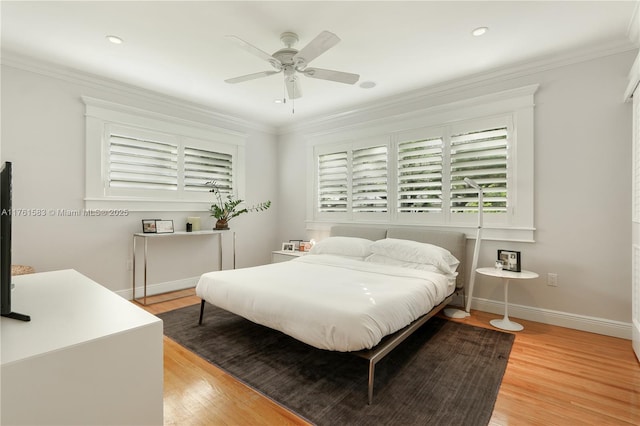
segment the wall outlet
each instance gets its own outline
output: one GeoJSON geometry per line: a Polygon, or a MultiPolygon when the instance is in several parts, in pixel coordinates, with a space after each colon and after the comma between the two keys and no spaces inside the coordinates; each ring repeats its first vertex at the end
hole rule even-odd
{"type": "Polygon", "coordinates": [[[558,275],[555,273],[548,273],[547,281],[547,285],[550,286],[557,287],[558,285],[558,275]]]}
{"type": "Polygon", "coordinates": [[[131,260],[127,260],[127,271],[132,271],[133,269],[133,261],[131,260]]]}

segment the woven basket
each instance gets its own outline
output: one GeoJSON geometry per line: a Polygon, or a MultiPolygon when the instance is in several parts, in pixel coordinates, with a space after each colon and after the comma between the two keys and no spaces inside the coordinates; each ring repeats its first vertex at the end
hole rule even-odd
{"type": "Polygon", "coordinates": [[[12,275],[21,275],[34,273],[35,271],[33,267],[24,265],[12,265],[11,269],[12,273],[12,275]]]}

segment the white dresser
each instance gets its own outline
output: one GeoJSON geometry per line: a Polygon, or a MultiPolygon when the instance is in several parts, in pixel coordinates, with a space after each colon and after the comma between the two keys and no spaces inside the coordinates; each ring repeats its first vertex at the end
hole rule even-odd
{"type": "Polygon", "coordinates": [[[1,318],[1,372],[0,423],[4,425],[163,425],[163,329],[161,320],[74,270],[65,270],[12,277],[15,285],[12,295],[12,311],[30,315],[31,322],[23,322],[5,318],[1,318]]]}

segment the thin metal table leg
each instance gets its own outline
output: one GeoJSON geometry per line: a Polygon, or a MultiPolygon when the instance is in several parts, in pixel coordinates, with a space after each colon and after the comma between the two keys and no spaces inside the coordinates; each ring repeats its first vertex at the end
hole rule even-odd
{"type": "Polygon", "coordinates": [[[132,275],[132,283],[133,287],[132,292],[132,298],[134,302],[136,299],[135,293],[136,287],[136,235],[133,235],[133,254],[132,275]]]}
{"type": "Polygon", "coordinates": [[[146,237],[144,240],[144,290],[143,303],[146,307],[147,303],[147,264],[148,242],[146,237]]]}

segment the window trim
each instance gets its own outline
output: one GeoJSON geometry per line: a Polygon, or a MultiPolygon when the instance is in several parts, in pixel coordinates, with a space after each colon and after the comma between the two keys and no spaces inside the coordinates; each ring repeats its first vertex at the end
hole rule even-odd
{"type": "MultiPolygon", "coordinates": [[[[331,145],[346,144],[355,141],[383,137],[397,142],[399,133],[414,133],[420,129],[451,125],[456,126],[463,125],[478,120],[486,120],[501,116],[509,116],[511,121],[510,154],[516,159],[508,165],[511,185],[510,197],[513,197],[510,205],[509,220],[504,223],[494,223],[485,215],[483,238],[490,240],[534,242],[534,95],[540,85],[535,84],[468,99],[434,106],[386,118],[363,122],[358,124],[308,136],[307,164],[310,170],[315,170],[315,154],[318,149],[325,149],[331,145]]],[[[307,179],[307,229],[325,231],[334,223],[362,223],[401,226],[408,225],[463,231],[470,237],[475,235],[477,215],[465,221],[455,220],[444,221],[436,224],[417,220],[399,220],[395,207],[388,217],[375,219],[357,220],[347,214],[342,217],[318,216],[315,201],[317,183],[315,173],[313,179],[307,179]]],[[[390,156],[390,164],[395,164],[396,159],[390,156]]],[[[390,180],[396,172],[395,168],[389,176],[390,180]]],[[[395,189],[395,182],[389,182],[395,189]]]]}
{"type": "Polygon", "coordinates": [[[170,197],[149,197],[141,198],[135,195],[108,195],[105,186],[108,170],[108,158],[105,154],[109,143],[109,126],[139,129],[141,131],[162,133],[178,139],[180,144],[194,142],[199,145],[213,143],[231,147],[235,150],[234,157],[234,177],[235,181],[234,196],[244,200],[245,188],[245,158],[246,134],[216,127],[201,123],[90,97],[82,96],[81,98],[85,105],[85,153],[85,209],[126,209],[130,211],[208,211],[211,204],[210,197],[204,197],[202,192],[189,193],[190,197],[186,198],[170,197]]]}

